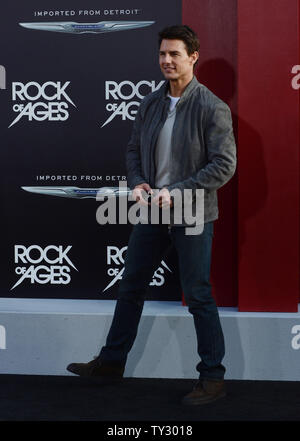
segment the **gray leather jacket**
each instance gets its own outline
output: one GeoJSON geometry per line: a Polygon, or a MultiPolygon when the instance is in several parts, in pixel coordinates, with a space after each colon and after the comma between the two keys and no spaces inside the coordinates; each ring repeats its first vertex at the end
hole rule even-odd
{"type": "MultiPolygon", "coordinates": [[[[236,147],[233,133],[231,113],[229,106],[216,96],[205,86],[197,81],[195,76],[187,86],[177,104],[176,116],[172,136],[172,153],[170,174],[172,183],[167,187],[170,191],[176,188],[182,191],[186,189],[204,189],[204,221],[208,222],[218,219],[217,189],[227,183],[234,174],[236,167],[236,147]]],[[[167,81],[160,89],[146,96],[141,103],[133,126],[132,135],[127,148],[126,160],[129,186],[133,189],[136,185],[147,182],[153,189],[155,180],[155,149],[158,135],[166,119],[170,100],[167,95],[169,85],[167,81]]]]}

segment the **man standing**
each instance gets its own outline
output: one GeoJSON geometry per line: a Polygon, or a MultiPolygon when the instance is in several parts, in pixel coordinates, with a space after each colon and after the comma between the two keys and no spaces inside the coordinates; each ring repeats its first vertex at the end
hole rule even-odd
{"type": "Polygon", "coordinates": [[[129,240],[123,276],[119,288],[119,294],[110,330],[105,345],[96,359],[86,363],[72,363],[66,368],[77,375],[122,377],[128,354],[135,340],[144,302],[146,291],[154,273],[170,243],[175,246],[178,257],[181,284],[189,311],[193,316],[197,340],[197,347],[200,360],[196,367],[200,377],[193,390],[183,398],[183,404],[198,405],[213,401],[225,395],[224,379],[225,369],[222,363],[225,351],[223,334],[216,305],[211,293],[210,274],[211,251],[213,236],[213,223],[218,217],[217,190],[233,176],[236,166],[236,150],[232,127],[230,108],[194,77],[194,68],[199,56],[199,41],[194,31],[187,26],[178,25],[166,28],[159,33],[159,65],[167,82],[160,89],[146,96],[139,107],[127,151],[127,165],[129,185],[133,190],[133,199],[145,206],[149,204],[144,193],[152,194],[154,189],[160,189],[150,202],[161,208],[174,209],[170,192],[175,189],[183,193],[187,189],[194,191],[204,188],[204,226],[201,234],[186,234],[186,224],[139,224],[134,226],[129,240]]]}

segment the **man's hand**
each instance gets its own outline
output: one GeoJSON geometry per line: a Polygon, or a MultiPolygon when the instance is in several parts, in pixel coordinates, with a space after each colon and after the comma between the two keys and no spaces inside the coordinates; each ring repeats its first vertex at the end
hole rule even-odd
{"type": "Polygon", "coordinates": [[[171,198],[170,193],[167,188],[162,188],[158,193],[152,200],[152,204],[153,203],[157,205],[161,208],[168,208],[173,206],[173,202],[171,198]]]}
{"type": "Polygon", "coordinates": [[[152,194],[153,194],[153,190],[151,189],[150,185],[146,183],[143,183],[138,185],[133,189],[132,196],[134,200],[142,205],[147,206],[151,205],[150,204],[150,203],[146,201],[144,197],[146,196],[145,193],[152,194]]]}

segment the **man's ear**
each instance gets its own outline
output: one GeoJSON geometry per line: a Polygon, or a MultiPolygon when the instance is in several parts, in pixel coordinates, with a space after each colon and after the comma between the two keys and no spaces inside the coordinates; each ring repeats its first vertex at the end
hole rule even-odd
{"type": "Polygon", "coordinates": [[[192,60],[194,65],[195,65],[199,58],[199,53],[200,52],[196,51],[192,54],[192,60]]]}

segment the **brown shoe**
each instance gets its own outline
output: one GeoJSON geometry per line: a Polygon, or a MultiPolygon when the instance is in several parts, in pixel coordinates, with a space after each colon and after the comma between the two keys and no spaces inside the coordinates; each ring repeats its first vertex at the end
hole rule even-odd
{"type": "Polygon", "coordinates": [[[97,358],[87,363],[72,363],[68,365],[66,369],[71,372],[77,375],[84,377],[97,377],[118,378],[122,378],[125,368],[120,365],[106,363],[104,364],[97,358]]]}
{"type": "Polygon", "coordinates": [[[213,380],[204,379],[198,381],[195,386],[193,390],[182,399],[182,404],[187,405],[199,405],[209,403],[214,401],[226,395],[224,380],[213,380]]]}

